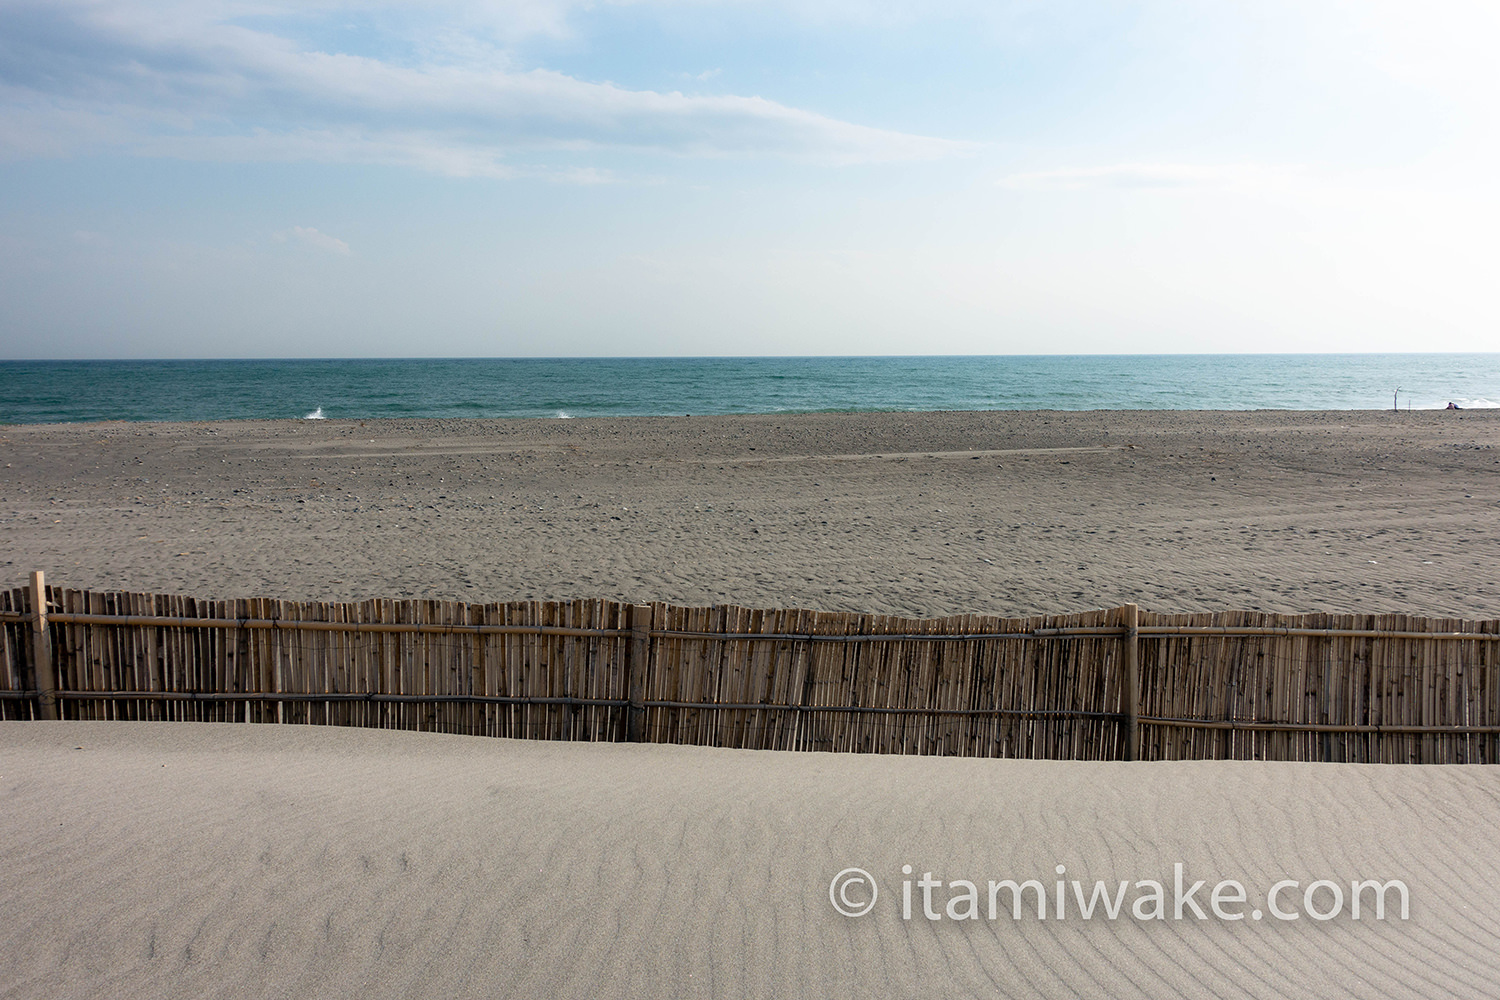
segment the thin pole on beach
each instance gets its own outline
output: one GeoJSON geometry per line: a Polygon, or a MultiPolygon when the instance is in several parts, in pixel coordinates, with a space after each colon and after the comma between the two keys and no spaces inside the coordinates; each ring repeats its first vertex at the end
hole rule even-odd
{"type": "Polygon", "coordinates": [[[59,718],[56,695],[56,682],[47,612],[47,597],[44,571],[32,571],[30,588],[34,662],[40,715],[43,720],[55,720],[59,718]]]}
{"type": "Polygon", "coordinates": [[[650,660],[652,605],[631,605],[630,610],[630,639],[627,657],[627,678],[626,741],[631,742],[641,742],[644,736],[644,719],[645,715],[644,696],[646,676],[650,668],[650,660]]]}
{"type": "Polygon", "coordinates": [[[1134,761],[1138,758],[1139,736],[1139,606],[1132,603],[1123,605],[1124,643],[1122,699],[1125,713],[1125,727],[1123,755],[1126,761],[1134,761]]]}

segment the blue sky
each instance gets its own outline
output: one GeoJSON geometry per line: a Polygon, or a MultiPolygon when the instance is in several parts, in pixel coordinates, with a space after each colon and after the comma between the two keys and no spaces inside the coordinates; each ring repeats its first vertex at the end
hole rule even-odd
{"type": "Polygon", "coordinates": [[[1495,350],[1500,343],[1497,267],[1500,7],[1492,3],[1303,0],[1296,2],[747,3],[682,0],[582,4],[560,0],[346,3],[333,0],[0,0],[0,357],[497,356],[1495,350]]]}

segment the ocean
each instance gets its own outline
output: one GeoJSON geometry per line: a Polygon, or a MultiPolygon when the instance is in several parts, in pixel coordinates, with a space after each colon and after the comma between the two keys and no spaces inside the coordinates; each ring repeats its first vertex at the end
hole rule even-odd
{"type": "Polygon", "coordinates": [[[0,362],[0,422],[181,421],[280,418],[499,418],[861,411],[1164,409],[1372,409],[1391,408],[1494,407],[1500,404],[1500,353],[1475,354],[1187,355],[706,358],[29,361],[0,362]]]}

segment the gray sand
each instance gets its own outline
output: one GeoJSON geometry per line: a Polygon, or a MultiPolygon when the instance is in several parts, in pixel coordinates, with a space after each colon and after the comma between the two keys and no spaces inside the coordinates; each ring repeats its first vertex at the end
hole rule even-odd
{"type": "Polygon", "coordinates": [[[1237,608],[1274,611],[1394,612],[1489,617],[1500,614],[1500,411],[1378,412],[1060,412],[872,414],[521,421],[308,421],[0,427],[0,542],[12,586],[38,567],[65,586],[317,600],[415,596],[473,600],[605,598],[931,615],[1056,613],[1133,602],[1163,612],[1237,608]]]}
{"type": "MultiPolygon", "coordinates": [[[[566,744],[315,727],[169,723],[3,723],[0,738],[0,996],[33,998],[384,997],[502,998],[838,997],[1253,998],[1470,998],[1493,995],[1500,970],[1499,768],[1198,762],[1125,764],[782,753],[665,746],[566,744]],[[927,920],[917,887],[911,920],[901,919],[901,867],[945,881],[1057,879],[1162,881],[1168,898],[1163,920],[1082,917],[1075,903],[1036,920],[1033,891],[1018,922],[1003,895],[998,919],[948,920],[946,887],[934,894],[941,920],[927,920]],[[1302,889],[1324,877],[1342,884],[1346,906],[1333,920],[1249,918],[1277,880],[1301,883],[1278,899],[1284,912],[1303,910],[1302,889]],[[1379,877],[1409,885],[1409,918],[1372,919],[1373,895],[1356,922],[1347,902],[1349,880],[1379,877]],[[875,908],[863,918],[840,916],[829,903],[829,880],[847,866],[864,867],[881,885],[875,908]],[[1207,896],[1222,878],[1244,882],[1249,897],[1237,922],[1214,917],[1207,896]],[[1174,865],[1180,861],[1206,919],[1175,919],[1174,865]]],[[[1333,898],[1325,888],[1313,904],[1326,914],[1333,898]]]]}
{"type": "MultiPolygon", "coordinates": [[[[3,723],[0,746],[0,998],[397,997],[1089,997],[1422,998],[1494,996],[1500,948],[1495,832],[1500,826],[1500,769],[1237,762],[1077,763],[753,752],[665,746],[556,744],[312,727],[130,723],[3,723]],[[1401,879],[1410,886],[1411,920],[1244,921],[925,920],[899,917],[901,865],[943,879],[1068,878],[1171,881],[1176,861],[1195,879],[1241,879],[1257,901],[1277,879],[1401,879]],[[828,901],[829,879],[856,864],[881,882],[879,908],[862,919],[839,916],[828,901]]],[[[64,586],[321,600],[410,595],[486,600],[592,597],[935,614],[1061,612],[1134,600],[1154,610],[1396,611],[1492,617],[1500,612],[1500,411],[1456,413],[964,413],[497,422],[307,422],[0,427],[0,527],[11,586],[36,567],[64,586]]]]}

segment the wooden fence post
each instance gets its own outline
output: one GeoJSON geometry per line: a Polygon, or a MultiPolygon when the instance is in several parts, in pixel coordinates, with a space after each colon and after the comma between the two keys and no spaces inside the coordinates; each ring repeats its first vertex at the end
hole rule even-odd
{"type": "Polygon", "coordinates": [[[1140,693],[1139,642],[1139,610],[1137,605],[1132,603],[1123,606],[1125,632],[1124,637],[1124,674],[1122,688],[1122,698],[1125,710],[1124,759],[1128,761],[1138,760],[1139,751],[1139,715],[1140,693]]]}
{"type": "Polygon", "coordinates": [[[646,679],[650,668],[651,650],[650,630],[652,622],[652,607],[648,605],[632,605],[630,611],[630,638],[627,656],[627,694],[626,739],[630,742],[641,742],[644,737],[644,695],[646,679]]]}
{"type": "Polygon", "coordinates": [[[45,720],[55,720],[59,718],[56,694],[56,677],[54,669],[50,633],[48,626],[45,576],[43,571],[38,570],[31,574],[32,637],[33,664],[39,696],[39,707],[41,718],[45,720]]]}

